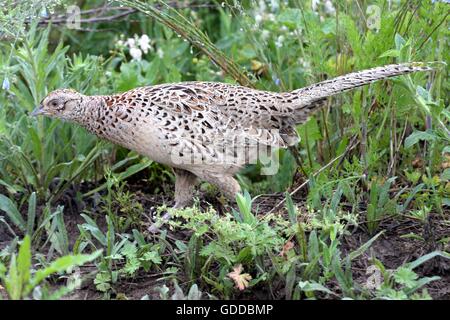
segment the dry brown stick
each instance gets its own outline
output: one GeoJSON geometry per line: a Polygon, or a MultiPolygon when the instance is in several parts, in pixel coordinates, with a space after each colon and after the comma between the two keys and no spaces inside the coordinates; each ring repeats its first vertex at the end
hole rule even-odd
{"type": "MultiPolygon", "coordinates": [[[[82,19],[79,20],[80,23],[91,23],[110,22],[124,17],[134,13],[138,11],[137,10],[129,8],[127,9],[129,10],[114,15],[108,16],[97,16],[92,18],[82,19]]],[[[65,16],[60,17],[62,18],[57,18],[55,19],[51,17],[50,18],[39,21],[39,24],[46,24],[50,23],[55,24],[60,24],[67,23],[69,17],[65,16]]],[[[80,16],[86,13],[84,13],[84,12],[80,12],[80,16]]]]}
{"type": "MultiPolygon", "coordinates": [[[[138,10],[128,7],[120,7],[116,6],[112,7],[103,6],[101,7],[80,11],[80,16],[84,16],[99,13],[103,14],[108,13],[112,11],[124,11],[113,15],[106,16],[100,15],[89,18],[83,19],[79,19],[80,23],[93,23],[110,22],[125,17],[129,15],[137,12],[138,10]]],[[[45,18],[38,22],[38,24],[46,24],[50,23],[55,24],[62,24],[67,22],[69,16],[63,14],[55,16],[45,18]]],[[[205,8],[214,7],[218,5],[212,4],[181,4],[174,2],[167,4],[173,8],[177,9],[192,8],[190,9],[199,8],[205,8]]],[[[159,5],[155,3],[155,7],[159,7],[159,5]]],[[[26,21],[25,23],[30,23],[30,21],[26,21]]]]}

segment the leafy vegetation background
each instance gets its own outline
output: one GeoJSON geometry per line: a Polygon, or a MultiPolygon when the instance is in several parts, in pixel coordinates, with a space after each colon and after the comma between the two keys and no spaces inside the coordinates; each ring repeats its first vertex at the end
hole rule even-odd
{"type": "Polygon", "coordinates": [[[23,1],[3,0],[0,12],[0,192],[0,295],[7,299],[94,298],[117,299],[182,299],[235,298],[306,299],[321,298],[384,299],[449,298],[450,286],[449,245],[450,167],[448,87],[448,3],[444,1],[263,1],[52,1],[23,1]],[[288,91],[346,73],[385,64],[411,61],[431,62],[436,71],[385,81],[330,99],[327,107],[297,129],[300,137],[298,164],[290,151],[279,150],[280,170],[273,176],[260,176],[260,165],[249,166],[239,174],[239,182],[249,192],[238,198],[236,209],[225,205],[214,188],[204,183],[197,194],[198,200],[194,208],[172,212],[175,217],[156,234],[148,234],[147,228],[152,218],[163,214],[173,202],[173,176],[170,169],[120,147],[101,141],[74,125],[55,120],[29,117],[29,113],[51,90],[70,87],[89,95],[110,94],[145,85],[192,80],[230,82],[273,91],[288,91]],[[75,30],[72,10],[75,3],[81,10],[81,25],[75,30]]]}

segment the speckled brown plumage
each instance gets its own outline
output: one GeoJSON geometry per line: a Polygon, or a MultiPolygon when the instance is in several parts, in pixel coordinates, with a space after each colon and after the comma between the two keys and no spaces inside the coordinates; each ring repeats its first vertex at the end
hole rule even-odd
{"type": "Polygon", "coordinates": [[[228,197],[233,198],[240,188],[233,176],[243,165],[254,162],[259,158],[261,149],[269,154],[272,148],[285,148],[296,144],[299,140],[294,126],[305,122],[310,115],[324,105],[327,97],[385,78],[418,71],[426,71],[430,69],[416,64],[402,64],[381,67],[353,73],[290,92],[284,93],[267,92],[230,84],[206,82],[189,82],[142,87],[119,94],[108,96],[86,96],[67,89],[57,90],[49,94],[43,101],[42,106],[37,113],[60,118],[80,124],[96,135],[138,152],[156,161],[173,167],[176,177],[176,207],[186,206],[192,199],[193,187],[198,178],[217,185],[228,197]]]}

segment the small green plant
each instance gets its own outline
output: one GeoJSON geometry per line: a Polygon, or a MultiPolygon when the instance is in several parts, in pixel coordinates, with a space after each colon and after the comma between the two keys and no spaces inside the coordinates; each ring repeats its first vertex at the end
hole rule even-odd
{"type": "Polygon", "coordinates": [[[423,208],[416,210],[411,211],[409,212],[409,216],[414,217],[412,218],[418,219],[423,222],[425,222],[426,221],[428,217],[430,212],[431,212],[431,208],[426,206],[423,207],[423,208]]]}
{"type": "Polygon", "coordinates": [[[392,184],[396,178],[394,177],[380,182],[375,179],[371,182],[369,196],[369,200],[367,208],[367,225],[369,233],[373,234],[376,230],[383,217],[391,213],[395,213],[395,203],[393,203],[389,196],[389,190],[392,184]]]}
{"type": "Polygon", "coordinates": [[[252,210],[252,200],[250,194],[245,190],[243,194],[239,193],[236,196],[236,200],[239,210],[239,212],[233,209],[233,215],[235,216],[236,220],[243,223],[252,224],[256,221],[254,216],[251,210],[252,210]]]}
{"type": "MultiPolygon", "coordinates": [[[[187,294],[184,293],[182,288],[180,288],[178,282],[174,280],[173,283],[174,291],[172,295],[170,295],[170,289],[165,285],[155,288],[155,291],[159,293],[161,300],[201,300],[205,294],[198,288],[197,284],[193,284],[189,289],[187,294]]],[[[143,297],[144,300],[148,299],[148,296],[143,297]]],[[[214,296],[209,295],[210,299],[214,296]]]]}
{"type": "Polygon", "coordinates": [[[267,278],[263,258],[270,252],[276,253],[280,251],[282,246],[285,241],[282,235],[270,226],[271,218],[259,220],[251,211],[251,199],[247,193],[238,200],[240,212],[235,211],[232,213],[228,212],[223,216],[218,216],[212,208],[204,212],[200,211],[197,207],[171,211],[173,218],[168,223],[171,228],[194,232],[187,244],[177,241],[176,245],[183,258],[188,279],[194,279],[199,276],[207,283],[213,287],[212,293],[218,293],[225,297],[231,297],[235,291],[233,283],[227,276],[231,269],[238,264],[242,264],[249,268],[255,267],[261,272],[249,282],[249,287],[253,286],[267,278]]]}
{"type": "Polygon", "coordinates": [[[88,74],[90,81],[86,81],[85,86],[96,81],[98,70],[98,62],[94,57],[89,56],[82,60],[79,65],[70,67],[65,56],[69,48],[61,43],[54,49],[52,54],[48,53],[50,27],[41,33],[34,22],[30,27],[26,36],[19,41],[13,48],[11,64],[10,68],[15,71],[16,75],[11,83],[10,92],[14,94],[14,99],[8,97],[4,100],[4,105],[16,120],[14,125],[9,125],[7,117],[2,119],[6,123],[0,135],[0,170],[2,178],[2,184],[7,186],[11,191],[35,191],[38,199],[57,199],[70,184],[89,170],[93,162],[101,156],[104,150],[102,144],[95,144],[96,139],[92,136],[75,131],[71,128],[58,122],[51,122],[45,119],[35,119],[27,114],[38,105],[47,92],[56,87],[75,87],[75,83],[88,74]],[[74,143],[77,147],[77,151],[71,148],[74,143]],[[22,186],[19,190],[16,186],[22,186]]]}
{"type": "Polygon", "coordinates": [[[159,244],[151,245],[145,243],[127,242],[124,246],[120,253],[124,257],[126,261],[125,265],[121,271],[128,276],[134,276],[140,268],[144,270],[144,271],[148,272],[152,266],[161,264],[162,259],[159,252],[159,244]]]}
{"type": "Polygon", "coordinates": [[[395,270],[387,270],[378,259],[373,259],[374,266],[376,267],[372,276],[378,277],[377,283],[373,289],[376,289],[375,294],[376,299],[402,300],[413,299],[432,299],[425,288],[420,294],[416,292],[429,283],[441,279],[437,276],[427,277],[419,277],[414,269],[425,262],[436,257],[440,257],[444,259],[450,259],[450,254],[443,252],[435,251],[421,257],[414,261],[399,267],[395,270]]]}
{"type": "Polygon", "coordinates": [[[50,253],[54,248],[60,255],[67,255],[69,252],[68,236],[63,217],[64,210],[64,206],[57,206],[56,210],[51,211],[49,206],[44,207],[41,215],[37,219],[37,203],[36,194],[34,191],[28,199],[28,203],[26,221],[23,217],[16,203],[12,200],[1,194],[0,195],[0,210],[6,213],[8,220],[7,220],[2,216],[0,216],[0,222],[4,223],[11,234],[15,237],[19,237],[9,223],[11,223],[22,233],[30,236],[32,242],[39,241],[39,237],[45,231],[47,235],[47,239],[51,244],[50,253]]]}
{"type": "MultiPolygon", "coordinates": [[[[151,267],[162,263],[158,245],[151,245],[146,243],[142,243],[143,239],[141,236],[137,236],[141,239],[131,242],[127,240],[118,244],[116,248],[120,247],[114,254],[113,256],[104,256],[99,266],[99,271],[94,279],[94,283],[98,291],[104,292],[108,296],[111,291],[115,291],[114,285],[122,278],[133,278],[139,270],[144,270],[145,272],[149,272],[151,267]]],[[[137,230],[132,231],[135,235],[139,234],[137,230]]]]}
{"type": "MultiPolygon", "coordinates": [[[[119,233],[126,231],[131,227],[139,227],[142,215],[144,210],[141,205],[137,202],[133,193],[124,190],[126,186],[126,183],[120,175],[114,175],[110,170],[106,170],[106,182],[107,194],[105,198],[105,202],[103,208],[112,221],[115,227],[119,233]]],[[[137,165],[138,170],[142,170],[151,163],[147,161],[144,165],[140,164],[137,165]]]]}
{"type": "MultiPolygon", "coordinates": [[[[10,299],[15,300],[29,298],[32,291],[40,285],[45,279],[51,275],[67,271],[73,268],[94,260],[99,256],[100,252],[96,252],[88,255],[70,255],[61,257],[50,263],[47,267],[33,271],[32,260],[31,241],[30,236],[26,235],[20,246],[17,256],[13,252],[8,268],[0,262],[0,279],[10,299]]],[[[74,284],[60,288],[49,297],[57,299],[72,291],[76,288],[74,284]]]]}
{"type": "Polygon", "coordinates": [[[105,254],[101,256],[98,265],[98,271],[95,277],[94,283],[97,289],[105,294],[105,297],[109,297],[111,292],[115,292],[115,284],[123,278],[133,278],[140,269],[147,273],[152,268],[161,264],[162,260],[161,254],[162,250],[161,245],[157,243],[150,244],[146,242],[144,236],[136,229],[132,229],[132,235],[122,234],[120,239],[115,240],[118,233],[112,220],[109,216],[106,216],[107,230],[105,234],[93,219],[83,213],[82,215],[86,222],[79,226],[81,233],[76,245],[73,251],[81,252],[90,246],[94,250],[102,248],[105,254]]]}
{"type": "MultiPolygon", "coordinates": [[[[36,208],[36,193],[33,192],[28,199],[28,203],[27,220],[25,220],[17,207],[17,204],[12,200],[4,195],[0,194],[0,210],[6,213],[9,219],[10,224],[11,223],[21,231],[31,236],[33,236],[35,230],[36,208]]],[[[4,218],[5,217],[0,217],[0,221],[6,225],[11,233],[15,236],[17,236],[14,231],[8,223],[4,218]]]]}

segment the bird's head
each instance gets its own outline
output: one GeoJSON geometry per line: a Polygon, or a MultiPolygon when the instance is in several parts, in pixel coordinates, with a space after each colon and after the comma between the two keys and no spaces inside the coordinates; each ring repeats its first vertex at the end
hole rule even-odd
{"type": "Polygon", "coordinates": [[[74,90],[68,89],[58,89],[50,93],[42,100],[40,105],[31,113],[32,116],[43,115],[68,120],[75,120],[80,111],[79,110],[83,100],[83,95],[79,93],[74,90]]]}

